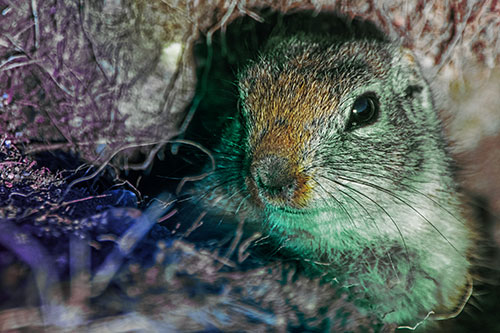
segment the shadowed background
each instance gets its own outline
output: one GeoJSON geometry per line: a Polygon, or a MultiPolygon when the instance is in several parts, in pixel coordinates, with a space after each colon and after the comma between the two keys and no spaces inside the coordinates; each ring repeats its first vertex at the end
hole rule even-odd
{"type": "MultiPolygon", "coordinates": [[[[279,19],[272,14],[307,10],[311,16],[321,12],[334,11],[346,16],[370,20],[393,39],[400,41],[415,52],[436,92],[436,101],[454,148],[453,152],[458,162],[460,180],[483,214],[483,228],[500,245],[500,149],[500,99],[497,94],[500,89],[500,4],[496,1],[376,1],[159,1],[16,1],[0,0],[0,128],[2,151],[0,166],[2,194],[0,205],[2,221],[25,216],[27,203],[14,200],[13,191],[25,196],[36,193],[40,200],[32,200],[29,207],[48,220],[43,202],[51,202],[61,210],[84,198],[111,200],[86,207],[87,212],[106,211],[109,207],[124,206],[145,207],[154,196],[165,190],[174,191],[178,182],[163,177],[180,177],[195,169],[172,153],[172,146],[166,146],[168,139],[185,137],[184,132],[191,122],[189,138],[203,137],[202,131],[214,131],[221,126],[220,117],[212,117],[208,110],[225,111],[234,101],[234,73],[245,60],[252,57],[279,19]],[[107,192],[117,186],[136,197],[134,205],[120,199],[120,194],[107,192]],[[23,154],[11,152],[13,146],[23,154]],[[72,186],[81,193],[71,192],[72,186]],[[30,166],[35,159],[37,166],[30,166]]],[[[490,287],[497,281],[487,281],[486,295],[477,297],[479,310],[472,307],[459,325],[475,327],[479,321],[487,324],[496,320],[498,288],[490,287]]],[[[6,267],[2,275],[8,286],[12,277],[34,268],[25,262],[6,267]]],[[[152,244],[164,238],[164,233],[171,233],[172,227],[150,237],[152,244]]],[[[58,211],[51,225],[69,224],[58,211]]],[[[499,268],[498,257],[492,254],[489,268],[499,268]]],[[[58,237],[43,246],[58,248],[58,237]]],[[[20,304],[3,303],[2,309],[9,309],[20,304]]],[[[121,235],[125,231],[109,228],[114,234],[121,235]]],[[[98,263],[105,260],[103,254],[95,256],[98,263]]],[[[4,321],[1,327],[9,328],[9,322],[4,321]]],[[[146,278],[146,268],[138,274],[146,278]]],[[[77,219],[73,211],[68,219],[77,219]]],[[[108,314],[125,313],[123,309],[108,314]]]]}

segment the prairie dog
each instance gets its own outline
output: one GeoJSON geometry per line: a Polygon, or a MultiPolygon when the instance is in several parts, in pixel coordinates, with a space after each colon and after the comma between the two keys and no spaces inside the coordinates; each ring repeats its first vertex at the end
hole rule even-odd
{"type": "Polygon", "coordinates": [[[473,236],[463,212],[440,122],[435,111],[430,90],[412,53],[398,44],[377,39],[342,37],[317,37],[303,32],[292,36],[271,39],[260,57],[241,71],[238,77],[240,103],[237,114],[226,128],[216,152],[216,168],[199,186],[213,209],[226,214],[244,215],[247,223],[258,227],[273,236],[276,241],[308,261],[327,262],[326,268],[339,276],[339,280],[361,292],[374,304],[372,308],[385,322],[411,326],[432,314],[433,319],[452,317],[461,310],[472,290],[468,256],[473,246],[473,236]]]}

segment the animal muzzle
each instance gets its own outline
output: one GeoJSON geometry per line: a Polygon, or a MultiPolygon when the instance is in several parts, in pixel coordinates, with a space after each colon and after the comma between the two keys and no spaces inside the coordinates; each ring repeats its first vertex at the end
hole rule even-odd
{"type": "Polygon", "coordinates": [[[248,182],[251,194],[256,200],[266,204],[278,207],[301,208],[305,206],[307,202],[311,188],[307,181],[311,178],[303,173],[299,165],[292,162],[289,158],[275,154],[270,153],[254,158],[250,167],[250,178],[248,182]]]}

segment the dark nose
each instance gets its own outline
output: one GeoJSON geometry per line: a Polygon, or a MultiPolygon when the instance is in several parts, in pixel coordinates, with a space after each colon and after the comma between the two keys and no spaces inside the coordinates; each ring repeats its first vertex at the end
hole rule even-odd
{"type": "Polygon", "coordinates": [[[283,199],[288,200],[292,197],[297,185],[296,177],[294,175],[293,170],[288,159],[279,155],[268,154],[253,162],[252,174],[260,193],[271,199],[283,199]]]}

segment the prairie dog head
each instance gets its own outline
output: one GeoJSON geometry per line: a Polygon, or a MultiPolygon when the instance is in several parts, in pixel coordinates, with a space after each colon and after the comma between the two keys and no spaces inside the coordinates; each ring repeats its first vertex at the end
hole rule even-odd
{"type": "MultiPolygon", "coordinates": [[[[396,238],[405,226],[402,222],[396,227],[390,218],[400,218],[413,207],[418,210],[419,190],[428,194],[437,188],[453,191],[440,125],[433,108],[429,88],[421,75],[412,55],[407,50],[389,43],[365,40],[351,41],[314,39],[304,35],[279,42],[241,74],[239,82],[241,103],[242,144],[245,148],[245,183],[254,203],[279,215],[290,217],[310,212],[330,212],[339,225],[337,231],[342,232],[351,225],[369,230],[366,236],[392,233],[396,238]],[[379,231],[373,233],[374,224],[372,220],[376,220],[379,231]]],[[[423,218],[410,228],[432,229],[423,218]]],[[[314,229],[323,234],[321,223],[305,229],[310,232],[314,229]]]]}
{"type": "Polygon", "coordinates": [[[322,259],[341,266],[347,276],[355,277],[364,286],[372,286],[373,298],[380,300],[381,313],[389,313],[387,321],[403,322],[412,318],[422,318],[430,311],[446,313],[460,304],[468,284],[467,272],[469,265],[466,255],[471,243],[456,191],[440,123],[434,109],[430,90],[411,52],[400,46],[386,41],[348,38],[320,38],[305,34],[297,34],[291,38],[271,40],[261,57],[241,72],[238,79],[240,102],[239,112],[225,131],[220,148],[219,169],[214,172],[223,208],[235,212],[244,211],[254,219],[250,223],[259,223],[288,247],[310,259],[322,259]],[[387,298],[380,295],[382,286],[388,287],[387,298]]]}

